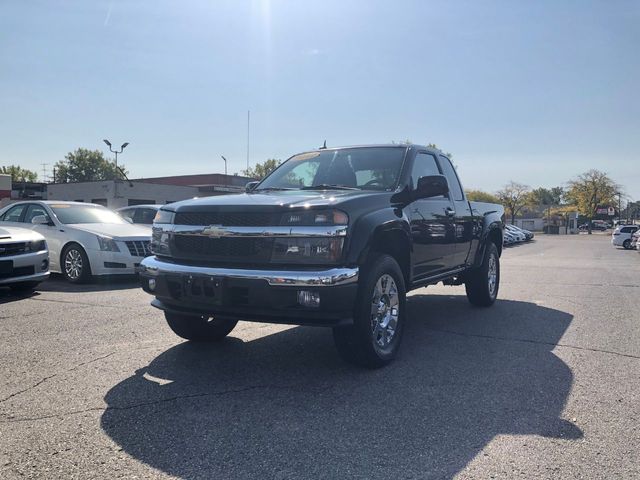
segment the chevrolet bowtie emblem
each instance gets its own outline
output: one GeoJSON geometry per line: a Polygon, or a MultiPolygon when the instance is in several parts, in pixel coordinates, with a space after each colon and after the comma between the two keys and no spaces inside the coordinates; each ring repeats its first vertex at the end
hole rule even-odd
{"type": "Polygon", "coordinates": [[[215,238],[219,238],[224,236],[228,234],[228,229],[225,227],[221,225],[210,225],[210,226],[203,229],[202,233],[205,235],[215,238]]]}

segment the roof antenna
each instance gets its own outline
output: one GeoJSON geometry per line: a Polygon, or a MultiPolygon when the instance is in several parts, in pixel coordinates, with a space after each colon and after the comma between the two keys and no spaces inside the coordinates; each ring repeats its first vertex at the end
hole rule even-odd
{"type": "Polygon", "coordinates": [[[322,147],[319,148],[321,149],[327,149],[326,139],[325,139],[322,147]]]}

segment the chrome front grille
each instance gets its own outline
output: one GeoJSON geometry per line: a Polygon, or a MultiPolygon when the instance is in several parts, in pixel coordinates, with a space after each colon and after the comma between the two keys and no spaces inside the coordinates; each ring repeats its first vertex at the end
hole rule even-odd
{"type": "Polygon", "coordinates": [[[23,254],[30,253],[27,242],[14,242],[12,243],[0,243],[0,257],[7,256],[19,255],[23,254]]]}
{"type": "Polygon", "coordinates": [[[150,241],[125,241],[126,244],[131,256],[138,257],[146,257],[152,255],[150,248],[150,241]]]}
{"type": "Polygon", "coordinates": [[[177,212],[175,218],[174,223],[177,225],[191,225],[202,226],[215,225],[245,227],[280,225],[281,213],[257,212],[177,212]]]}

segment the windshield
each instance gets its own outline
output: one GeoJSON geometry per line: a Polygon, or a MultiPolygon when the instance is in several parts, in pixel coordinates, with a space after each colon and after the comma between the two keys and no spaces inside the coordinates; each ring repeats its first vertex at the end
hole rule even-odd
{"type": "Polygon", "coordinates": [[[64,224],[88,224],[93,223],[124,224],[128,224],[122,217],[102,206],[63,204],[49,205],[60,222],[64,224]]]}
{"type": "Polygon", "coordinates": [[[370,148],[351,148],[321,151],[301,154],[291,158],[265,179],[256,190],[281,189],[296,189],[353,188],[371,190],[389,190],[395,187],[399,177],[406,149],[395,147],[374,147],[370,148]]]}

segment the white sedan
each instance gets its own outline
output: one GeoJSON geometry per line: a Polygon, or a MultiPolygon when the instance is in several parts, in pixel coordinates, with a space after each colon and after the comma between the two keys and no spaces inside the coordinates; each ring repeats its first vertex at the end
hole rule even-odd
{"type": "Polygon", "coordinates": [[[62,273],[69,282],[78,283],[87,282],[93,275],[134,274],[142,258],[150,255],[150,228],[131,224],[115,213],[100,205],[77,202],[49,201],[25,201],[11,204],[0,211],[0,226],[15,226],[33,229],[45,237],[49,247],[51,272],[62,273]]]}
{"type": "Polygon", "coordinates": [[[41,282],[49,278],[49,257],[46,242],[42,235],[28,229],[0,226],[0,286],[10,287],[13,291],[31,291],[41,282]]]}

